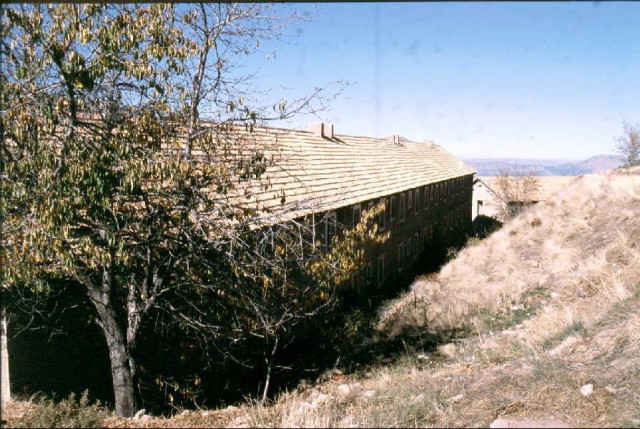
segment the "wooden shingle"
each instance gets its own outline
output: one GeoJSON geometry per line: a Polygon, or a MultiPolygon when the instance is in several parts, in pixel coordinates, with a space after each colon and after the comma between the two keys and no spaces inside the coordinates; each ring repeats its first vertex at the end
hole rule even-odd
{"type": "Polygon", "coordinates": [[[261,178],[242,190],[242,202],[264,213],[268,212],[282,220],[295,218],[314,212],[327,211],[457,177],[474,174],[475,170],[433,142],[413,142],[403,139],[396,143],[391,139],[365,137],[336,134],[331,139],[320,136],[312,132],[278,128],[256,127],[251,132],[244,127],[235,127],[233,134],[234,145],[238,145],[247,150],[259,151],[273,162],[261,178]],[[270,184],[269,189],[264,189],[265,180],[270,184]]]}

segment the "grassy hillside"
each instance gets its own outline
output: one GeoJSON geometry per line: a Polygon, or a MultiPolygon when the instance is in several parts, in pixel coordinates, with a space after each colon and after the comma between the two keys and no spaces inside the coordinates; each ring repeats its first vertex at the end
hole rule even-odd
{"type": "Polygon", "coordinates": [[[448,337],[455,339],[432,354],[407,349],[406,356],[393,364],[350,379],[337,380],[304,391],[284,395],[273,408],[251,410],[249,424],[284,426],[417,426],[488,426],[495,418],[554,418],[574,427],[599,426],[640,426],[640,237],[640,173],[584,176],[550,200],[529,210],[485,240],[465,248],[433,278],[417,280],[409,293],[385,306],[377,326],[381,341],[390,338],[448,337]]]}
{"type": "Polygon", "coordinates": [[[550,200],[531,208],[483,241],[475,241],[456,255],[438,274],[418,279],[407,294],[385,305],[375,325],[376,343],[392,342],[405,344],[403,353],[350,376],[337,371],[328,374],[325,381],[283,394],[271,406],[259,407],[250,404],[228,410],[187,413],[173,419],[127,420],[113,419],[106,422],[111,426],[177,426],[376,427],[486,427],[497,418],[552,419],[573,427],[640,426],[640,203],[640,169],[581,177],[550,200]],[[419,347],[433,342],[434,338],[442,342],[436,351],[419,347]]]}

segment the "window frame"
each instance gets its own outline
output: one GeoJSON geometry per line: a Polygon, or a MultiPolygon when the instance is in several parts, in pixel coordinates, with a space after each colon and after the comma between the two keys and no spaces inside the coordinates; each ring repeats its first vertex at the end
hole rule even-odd
{"type": "Polygon", "coordinates": [[[366,285],[368,286],[372,286],[374,281],[373,261],[368,261],[366,267],[366,285]]]}
{"type": "Polygon", "coordinates": [[[325,214],[324,219],[324,240],[326,248],[330,248],[331,244],[332,238],[338,235],[337,215],[335,211],[330,211],[325,214]],[[329,233],[332,232],[332,235],[329,233]],[[329,230],[333,229],[333,231],[329,230]]]}
{"type": "Polygon", "coordinates": [[[429,187],[427,184],[424,188],[424,210],[427,211],[429,210],[429,198],[428,191],[429,187]]]}
{"type": "Polygon", "coordinates": [[[360,203],[353,205],[352,212],[352,227],[355,228],[360,221],[361,220],[362,212],[362,207],[360,203]],[[357,221],[356,218],[356,212],[357,214],[357,221]]]}
{"type": "Polygon", "coordinates": [[[389,202],[389,219],[390,223],[394,221],[395,221],[395,213],[394,209],[396,198],[396,196],[394,195],[390,197],[389,202]]]}
{"type": "Polygon", "coordinates": [[[383,205],[383,209],[382,210],[378,215],[378,226],[380,231],[383,232],[386,230],[386,212],[387,202],[386,198],[381,198],[378,203],[383,205]]]}
{"type": "Polygon", "coordinates": [[[378,256],[377,273],[377,278],[378,286],[382,286],[384,284],[385,278],[385,255],[384,253],[378,256]]]}

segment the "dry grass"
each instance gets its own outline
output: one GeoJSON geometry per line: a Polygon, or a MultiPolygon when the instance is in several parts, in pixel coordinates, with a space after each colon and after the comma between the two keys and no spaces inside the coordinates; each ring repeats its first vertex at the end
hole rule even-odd
{"type": "Polygon", "coordinates": [[[390,367],[382,368],[364,378],[323,384],[309,391],[284,394],[273,406],[262,409],[247,407],[250,425],[285,427],[476,427],[489,425],[495,418],[555,418],[577,427],[640,426],[640,298],[640,176],[626,172],[581,177],[549,201],[532,208],[483,241],[461,251],[437,276],[418,280],[406,295],[388,304],[381,314],[377,328],[381,340],[402,336],[440,334],[454,331],[466,333],[464,339],[441,347],[439,353],[431,356],[410,355],[390,367]],[[580,393],[580,386],[592,383],[595,392],[586,396],[580,393]],[[313,399],[325,394],[320,402],[313,399]]]}
{"type": "Polygon", "coordinates": [[[564,307],[569,303],[607,289],[606,295],[617,301],[619,294],[631,287],[637,270],[627,268],[637,264],[640,250],[635,242],[640,235],[640,221],[635,217],[640,211],[640,180],[639,176],[598,175],[580,178],[553,199],[531,209],[476,246],[465,249],[453,260],[442,269],[438,281],[417,281],[409,294],[390,304],[380,318],[379,331],[390,337],[416,330],[438,332],[460,329],[475,329],[485,327],[488,314],[505,314],[521,304],[527,293],[536,289],[561,296],[556,301],[564,307]]]}

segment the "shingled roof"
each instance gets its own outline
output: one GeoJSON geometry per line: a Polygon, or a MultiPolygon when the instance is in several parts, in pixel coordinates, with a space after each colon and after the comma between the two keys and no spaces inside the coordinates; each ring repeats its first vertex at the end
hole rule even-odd
{"type": "Polygon", "coordinates": [[[389,195],[417,187],[457,177],[473,174],[475,170],[433,142],[412,142],[402,138],[374,138],[330,133],[326,138],[314,132],[256,126],[251,132],[244,127],[236,127],[234,133],[237,142],[243,141],[243,147],[262,151],[274,163],[268,167],[261,180],[242,190],[243,204],[249,204],[262,213],[271,213],[274,217],[291,219],[315,212],[322,212],[389,195]],[[269,180],[270,186],[267,190],[259,185],[269,180]]]}

